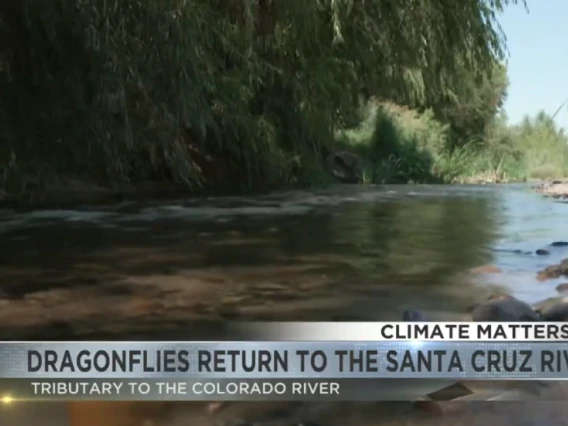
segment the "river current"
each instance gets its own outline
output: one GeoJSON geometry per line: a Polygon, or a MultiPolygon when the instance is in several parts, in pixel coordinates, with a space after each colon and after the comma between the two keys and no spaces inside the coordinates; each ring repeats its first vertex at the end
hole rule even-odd
{"type": "Polygon", "coordinates": [[[61,210],[0,210],[0,322],[4,338],[36,338],[179,337],[213,337],[226,320],[399,320],[403,309],[423,309],[432,319],[442,320],[461,319],[471,305],[498,291],[505,291],[531,303],[556,295],[556,287],[563,280],[537,281],[537,271],[568,256],[568,248],[550,247],[550,242],[568,239],[568,205],[543,198],[524,185],[490,186],[400,186],[337,186],[315,191],[278,192],[254,197],[199,198],[144,204],[129,203],[61,210]],[[535,254],[536,249],[547,249],[548,255],[535,254]]]}

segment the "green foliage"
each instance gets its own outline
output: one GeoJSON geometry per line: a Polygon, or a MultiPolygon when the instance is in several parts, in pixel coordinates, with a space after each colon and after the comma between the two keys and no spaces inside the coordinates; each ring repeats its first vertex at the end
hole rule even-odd
{"type": "Polygon", "coordinates": [[[568,136],[556,126],[552,118],[543,112],[532,118],[527,117],[520,125],[508,126],[506,116],[501,113],[493,117],[481,139],[473,139],[462,145],[452,146],[451,124],[442,124],[430,110],[422,113],[390,103],[372,104],[364,109],[365,118],[359,127],[336,133],[342,146],[357,153],[366,160],[364,175],[367,182],[375,183],[394,182],[402,183],[413,182],[423,182],[470,183],[520,181],[528,179],[554,179],[568,176],[568,136]]]}
{"type": "Polygon", "coordinates": [[[568,139],[563,130],[557,127],[550,115],[540,111],[534,118],[526,117],[519,125],[508,125],[506,117],[502,114],[495,117],[488,129],[484,138],[480,143],[467,145],[460,149],[454,151],[451,163],[456,172],[454,180],[461,181],[516,181],[528,179],[549,179],[562,178],[568,176],[568,139]]]}
{"type": "Polygon", "coordinates": [[[363,174],[366,181],[370,183],[406,183],[411,182],[420,183],[436,181],[440,181],[440,175],[436,169],[439,158],[446,150],[449,125],[442,125],[434,116],[433,111],[426,111],[422,113],[390,103],[372,102],[363,109],[364,119],[359,127],[337,133],[338,142],[345,148],[359,154],[365,161],[363,174]]]}
{"type": "Polygon", "coordinates": [[[550,116],[542,111],[533,118],[528,117],[524,119],[522,123],[512,128],[512,136],[516,143],[515,145],[521,154],[521,163],[526,176],[530,178],[543,179],[559,178],[568,176],[568,138],[563,129],[559,129],[550,116]]]}
{"type": "MultiPolygon", "coordinates": [[[[108,185],[159,179],[184,183],[192,188],[251,187],[285,183],[306,184],[321,176],[321,157],[332,147],[334,130],[352,119],[362,91],[398,102],[442,111],[453,93],[460,95],[464,69],[477,79],[504,56],[504,40],[495,16],[511,0],[463,0],[458,7],[444,0],[356,1],[352,0],[288,1],[254,0],[51,0],[13,0],[0,5],[0,85],[3,95],[0,101],[0,165],[4,171],[2,185],[17,193],[60,177],[88,179],[108,185]]],[[[396,140],[405,140],[388,163],[394,169],[404,168],[409,177],[419,178],[429,166],[425,161],[415,170],[395,162],[422,156],[439,136],[411,136],[401,126],[388,130],[380,119],[373,143],[382,148],[396,140]]]]}
{"type": "Polygon", "coordinates": [[[444,122],[450,123],[451,129],[451,139],[453,147],[470,144],[472,140],[485,138],[496,116],[502,107],[507,95],[508,80],[506,67],[497,62],[485,72],[474,73],[462,68],[459,73],[459,80],[462,84],[457,86],[457,90],[449,95],[445,100],[434,104],[437,117],[444,122]]]}

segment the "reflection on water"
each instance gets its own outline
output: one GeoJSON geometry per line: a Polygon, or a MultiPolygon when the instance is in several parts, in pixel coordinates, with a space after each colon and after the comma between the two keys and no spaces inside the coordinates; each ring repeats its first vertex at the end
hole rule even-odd
{"type": "Polygon", "coordinates": [[[535,283],[535,271],[567,253],[557,248],[547,258],[511,253],[506,250],[534,250],[568,235],[568,224],[563,219],[568,206],[542,199],[521,187],[389,186],[385,187],[339,187],[320,192],[279,193],[255,198],[196,199],[151,205],[124,204],[103,209],[20,211],[0,210],[0,307],[1,330],[4,338],[60,338],[153,337],[208,338],[220,333],[226,319],[361,320],[398,320],[403,309],[410,307],[430,311],[435,319],[462,318],[467,306],[487,294],[487,287],[500,286],[535,301],[549,296],[557,282],[535,283]],[[506,272],[492,276],[473,276],[466,271],[490,262],[506,272]]]}

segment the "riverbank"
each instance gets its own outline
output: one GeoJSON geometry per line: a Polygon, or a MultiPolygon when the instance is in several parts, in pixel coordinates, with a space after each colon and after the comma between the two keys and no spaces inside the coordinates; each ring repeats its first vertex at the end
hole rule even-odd
{"type": "MultiPolygon", "coordinates": [[[[182,179],[173,179],[171,175],[160,179],[124,176],[120,179],[110,179],[85,170],[81,172],[60,171],[43,175],[41,179],[33,173],[14,174],[10,182],[4,180],[4,189],[0,191],[0,204],[19,206],[66,206],[90,204],[101,205],[130,200],[144,201],[174,198],[226,195],[251,195],[274,190],[306,188],[317,188],[338,183],[361,184],[465,184],[474,185],[520,183],[531,179],[548,181],[566,176],[568,172],[568,145],[551,130],[552,138],[547,140],[546,155],[540,155],[534,144],[534,125],[524,130],[502,127],[498,135],[487,136],[486,140],[453,146],[449,128],[428,111],[420,113],[409,108],[387,102],[370,101],[360,112],[360,121],[358,125],[340,130],[309,152],[299,151],[282,152],[277,158],[246,156],[247,162],[239,162],[229,153],[211,155],[206,147],[198,149],[192,145],[190,140],[184,140],[184,160],[191,163],[191,173],[182,179]],[[270,174],[258,173],[261,169],[270,169],[270,174]]],[[[550,195],[561,187],[542,184],[539,191],[550,195]]],[[[544,119],[536,128],[548,126],[548,122],[544,119]]],[[[108,165],[120,169],[124,166],[117,163],[108,165]]],[[[55,165],[43,164],[56,171],[55,165]]]]}
{"type": "MultiPolygon", "coordinates": [[[[148,181],[126,184],[119,184],[111,186],[106,186],[80,179],[60,179],[50,184],[25,191],[16,195],[0,191],[0,208],[49,208],[95,206],[112,206],[123,202],[143,204],[175,199],[198,200],[209,197],[240,196],[252,196],[266,194],[269,189],[241,190],[233,187],[229,189],[219,189],[191,188],[184,184],[175,183],[170,181],[148,181]]],[[[301,187],[286,185],[282,185],[271,189],[283,191],[288,190],[301,190],[301,187]]]]}
{"type": "Polygon", "coordinates": [[[111,205],[126,201],[146,201],[186,197],[190,197],[193,193],[185,186],[167,182],[149,182],[111,187],[107,187],[81,180],[64,179],[54,184],[50,184],[45,187],[28,190],[16,195],[5,192],[0,192],[0,206],[4,208],[21,207],[39,208],[69,206],[94,205],[111,205]]]}
{"type": "MultiPolygon", "coordinates": [[[[303,190],[311,190],[317,192],[323,188],[338,186],[337,181],[302,189],[294,186],[285,186],[273,191],[218,191],[192,190],[184,185],[167,182],[148,182],[112,187],[105,187],[96,184],[78,180],[67,180],[53,187],[29,191],[16,196],[0,191],[0,208],[7,209],[62,208],[72,208],[84,206],[111,206],[126,202],[141,204],[172,200],[193,200],[197,201],[211,197],[240,196],[255,196],[286,191],[303,190]]],[[[450,183],[428,183],[423,185],[481,186],[490,185],[516,185],[525,183],[524,180],[501,181],[493,175],[464,178],[450,183]]],[[[537,192],[548,195],[548,188],[553,186],[547,182],[532,181],[528,183],[537,192]]],[[[374,188],[376,184],[347,184],[354,189],[374,188]]],[[[404,183],[399,185],[412,187],[416,184],[404,183]]],[[[562,186],[553,189],[562,193],[562,186]]],[[[568,186],[565,190],[568,197],[568,186]]],[[[389,186],[388,183],[381,186],[389,186]]]]}
{"type": "MultiPolygon", "coordinates": [[[[75,180],[57,188],[30,191],[16,196],[0,192],[0,208],[28,209],[33,208],[71,208],[85,206],[111,206],[125,202],[130,203],[153,203],[168,200],[183,199],[197,201],[204,198],[230,196],[236,197],[243,196],[257,196],[272,192],[276,193],[288,190],[303,190],[297,187],[287,187],[273,188],[275,191],[199,191],[191,190],[183,185],[178,185],[166,182],[146,182],[141,184],[110,188],[75,180]]],[[[450,184],[454,186],[462,185],[466,186],[487,185],[502,185],[523,183],[512,181],[502,182],[480,177],[467,179],[450,184]]],[[[336,186],[339,184],[331,182],[324,185],[314,186],[305,190],[319,191],[323,188],[336,186]]],[[[348,184],[347,186],[355,188],[371,188],[377,186],[373,184],[348,184]]],[[[398,184],[410,187],[415,184],[398,184]]],[[[437,183],[436,185],[449,185],[442,183],[437,183]]]]}

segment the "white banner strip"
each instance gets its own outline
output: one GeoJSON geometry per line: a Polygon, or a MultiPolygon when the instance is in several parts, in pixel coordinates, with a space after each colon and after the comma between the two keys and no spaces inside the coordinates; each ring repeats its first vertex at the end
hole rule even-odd
{"type": "Polygon", "coordinates": [[[239,330],[252,340],[289,341],[400,341],[408,340],[431,341],[513,341],[519,342],[528,341],[568,341],[568,323],[558,322],[520,322],[516,323],[494,322],[378,322],[273,322],[271,323],[249,323],[238,326],[239,330]]]}

